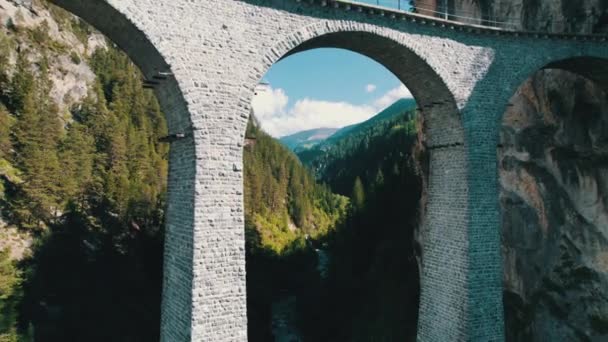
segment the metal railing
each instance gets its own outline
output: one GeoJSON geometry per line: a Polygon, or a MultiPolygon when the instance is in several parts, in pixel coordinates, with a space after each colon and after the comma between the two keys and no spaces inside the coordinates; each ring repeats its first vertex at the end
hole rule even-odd
{"type": "Polygon", "coordinates": [[[368,5],[406,12],[416,13],[422,15],[463,23],[472,24],[494,28],[498,28],[506,30],[517,30],[521,28],[521,20],[513,19],[506,21],[500,21],[491,14],[485,14],[460,10],[450,10],[447,5],[440,4],[435,7],[420,4],[416,4],[410,0],[350,0],[349,2],[362,4],[363,5],[368,5]]]}

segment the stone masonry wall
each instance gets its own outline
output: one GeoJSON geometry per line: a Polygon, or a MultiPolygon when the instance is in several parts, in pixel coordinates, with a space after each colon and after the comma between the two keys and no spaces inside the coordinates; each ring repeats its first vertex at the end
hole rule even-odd
{"type": "Polygon", "coordinates": [[[169,190],[162,327],[162,341],[246,341],[245,254],[244,245],[242,151],[245,130],[254,87],[272,64],[292,51],[327,46],[348,48],[368,55],[386,65],[411,89],[425,117],[430,161],[427,212],[422,233],[422,290],[419,341],[458,341],[473,340],[496,341],[503,339],[502,284],[496,166],[496,147],[500,115],[517,86],[532,72],[552,61],[579,55],[608,57],[604,45],[593,41],[561,40],[557,37],[519,36],[436,21],[325,1],[267,0],[172,0],[54,0],[93,24],[127,52],[150,80],[161,75],[157,89],[172,133],[186,133],[188,137],[172,144],[169,190]]]}

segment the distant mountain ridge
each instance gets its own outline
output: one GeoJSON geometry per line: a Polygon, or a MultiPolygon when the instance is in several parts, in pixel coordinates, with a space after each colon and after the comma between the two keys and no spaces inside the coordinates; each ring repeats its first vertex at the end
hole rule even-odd
{"type": "Polygon", "coordinates": [[[412,98],[403,98],[398,100],[371,118],[363,122],[339,128],[320,128],[302,131],[296,133],[291,135],[279,138],[280,142],[291,150],[298,154],[313,150],[325,150],[343,138],[363,131],[377,124],[382,121],[393,118],[400,114],[411,111],[416,108],[416,101],[412,98]]]}
{"type": "Polygon", "coordinates": [[[279,141],[291,150],[296,151],[302,149],[309,149],[331,136],[339,130],[338,128],[318,128],[309,130],[297,132],[297,133],[279,138],[279,141]]]}
{"type": "Polygon", "coordinates": [[[323,177],[324,170],[329,163],[339,155],[342,155],[348,151],[355,148],[371,136],[384,133],[384,126],[392,124],[393,120],[404,119],[409,120],[415,117],[416,113],[416,104],[414,99],[400,99],[375,116],[359,124],[344,127],[328,138],[309,149],[304,149],[296,150],[295,152],[302,163],[311,169],[315,173],[317,177],[323,177]]]}
{"type": "Polygon", "coordinates": [[[403,98],[398,100],[371,118],[363,122],[356,124],[347,126],[340,129],[323,142],[326,144],[331,144],[348,135],[362,131],[377,124],[378,122],[395,117],[400,114],[402,114],[415,108],[417,104],[413,98],[403,98]]]}

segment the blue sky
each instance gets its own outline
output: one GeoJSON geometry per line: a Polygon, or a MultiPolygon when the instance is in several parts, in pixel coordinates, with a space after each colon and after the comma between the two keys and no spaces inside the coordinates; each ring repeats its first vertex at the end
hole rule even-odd
{"type": "Polygon", "coordinates": [[[354,0],[354,2],[366,3],[391,8],[395,8],[395,9],[399,8],[402,10],[409,10],[411,9],[410,2],[409,0],[354,0]]]}
{"type": "Polygon", "coordinates": [[[256,117],[260,120],[263,128],[270,134],[276,137],[292,134],[298,131],[322,127],[341,127],[366,120],[398,99],[404,97],[411,97],[410,93],[393,74],[381,65],[362,55],[345,50],[335,49],[315,49],[290,56],[275,64],[262,79],[271,85],[259,90],[252,103],[256,117]]]}

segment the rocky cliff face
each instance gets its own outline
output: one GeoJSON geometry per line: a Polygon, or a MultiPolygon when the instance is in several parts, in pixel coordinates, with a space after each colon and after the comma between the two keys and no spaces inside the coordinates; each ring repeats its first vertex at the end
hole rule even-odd
{"type": "MultiPolygon", "coordinates": [[[[608,2],[603,0],[491,0],[479,0],[480,4],[487,12],[491,16],[500,21],[506,21],[518,23],[520,28],[533,31],[553,32],[562,33],[608,33],[608,2]]],[[[457,0],[457,2],[463,1],[467,2],[471,0],[457,0]]]]}
{"type": "Polygon", "coordinates": [[[606,341],[608,337],[608,114],[608,97],[598,86],[575,75],[560,71],[547,70],[538,73],[524,84],[512,100],[513,106],[505,113],[498,156],[500,169],[503,245],[506,321],[508,341],[606,341]]]}
{"type": "Polygon", "coordinates": [[[420,8],[420,13],[430,15],[436,15],[433,11],[446,12],[442,10],[447,6],[451,19],[461,21],[475,23],[481,23],[482,19],[493,26],[497,26],[534,31],[564,33],[608,33],[608,1],[602,0],[416,0],[415,5],[420,8]]]}

